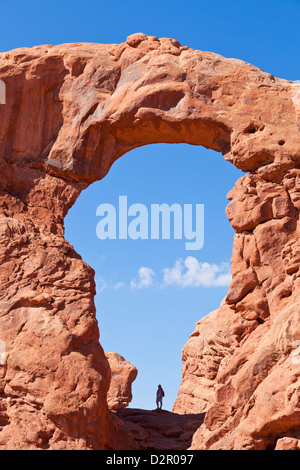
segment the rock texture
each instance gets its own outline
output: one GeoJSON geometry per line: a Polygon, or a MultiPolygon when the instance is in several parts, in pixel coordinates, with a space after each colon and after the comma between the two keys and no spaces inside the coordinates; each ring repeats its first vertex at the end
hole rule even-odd
{"type": "Polygon", "coordinates": [[[238,181],[235,188],[228,196],[231,200],[227,210],[228,217],[236,231],[232,259],[232,271],[233,279],[227,296],[219,309],[200,321],[183,351],[184,369],[181,389],[173,411],[189,412],[195,406],[190,397],[196,398],[198,411],[207,411],[204,424],[194,437],[192,449],[274,449],[282,438],[287,436],[293,440],[284,443],[299,441],[300,411],[300,362],[299,271],[300,261],[299,256],[298,187],[299,169],[293,169],[276,176],[273,181],[270,177],[262,180],[257,174],[248,174],[238,181]]]}
{"type": "Polygon", "coordinates": [[[138,371],[130,362],[125,360],[121,355],[113,352],[104,352],[110,366],[111,374],[110,388],[108,389],[107,400],[108,406],[110,410],[120,410],[128,406],[132,399],[132,389],[131,391],[132,382],[136,379],[138,371]]]}
{"type": "Polygon", "coordinates": [[[178,414],[163,410],[146,410],[129,408],[121,410],[116,413],[117,417],[121,419],[129,433],[132,435],[137,446],[137,450],[187,450],[191,444],[193,435],[197,429],[203,422],[204,414],[178,414]]]}
{"type": "Polygon", "coordinates": [[[206,316],[197,323],[195,330],[191,335],[189,340],[183,349],[182,354],[183,367],[182,370],[182,380],[178,396],[173,407],[174,412],[183,414],[190,413],[203,413],[207,411],[213,403],[215,398],[216,376],[219,368],[220,362],[234,352],[235,348],[236,340],[232,333],[232,320],[222,313],[225,311],[220,308],[206,316]]]}
{"type": "Polygon", "coordinates": [[[0,80],[6,85],[0,106],[0,239],[1,243],[0,304],[0,449],[79,449],[130,448],[135,445],[122,423],[108,408],[106,400],[111,374],[108,362],[100,345],[93,298],[95,293],[94,274],[64,238],[63,219],[83,189],[106,175],[115,160],[135,147],[158,142],[201,145],[222,153],[226,159],[247,173],[229,194],[228,217],[236,232],[232,260],[232,285],[219,310],[198,324],[187,348],[184,369],[196,385],[185,384],[190,389],[197,388],[194,401],[185,406],[190,410],[207,409],[206,418],[193,440],[193,448],[262,449],[298,445],[300,362],[297,355],[297,343],[300,339],[299,306],[299,263],[300,152],[299,148],[300,84],[282,80],[239,60],[225,58],[212,53],[192,50],[173,39],[150,37],[138,32],[121,45],[84,44],[48,45],[20,49],[0,54],[0,80]]]}

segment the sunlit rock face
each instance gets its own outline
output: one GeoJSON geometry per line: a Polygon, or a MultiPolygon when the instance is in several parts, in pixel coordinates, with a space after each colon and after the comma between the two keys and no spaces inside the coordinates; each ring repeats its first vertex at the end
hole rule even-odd
{"type": "Polygon", "coordinates": [[[121,355],[113,352],[105,352],[105,355],[109,363],[111,374],[110,388],[109,388],[107,396],[107,401],[109,409],[115,411],[120,410],[128,406],[132,399],[132,382],[136,379],[138,371],[130,362],[125,360],[121,355]]]}
{"type": "Polygon", "coordinates": [[[222,153],[227,160],[247,173],[229,194],[228,217],[236,233],[232,258],[232,284],[220,308],[198,324],[184,351],[183,381],[175,407],[182,412],[207,411],[205,421],[194,437],[193,449],[249,449],[294,446],[300,418],[299,399],[300,362],[297,351],[300,338],[299,305],[299,273],[300,257],[298,212],[300,205],[299,84],[276,78],[242,61],[190,49],[172,39],[151,37],[138,32],[121,45],[82,44],[48,45],[19,49],[0,54],[0,164],[1,249],[0,296],[0,449],[102,449],[135,448],[132,437],[106,405],[111,372],[100,342],[94,303],[94,273],[64,238],[64,217],[83,189],[106,175],[115,160],[133,148],[152,143],[186,143],[204,146],[222,153]]]}

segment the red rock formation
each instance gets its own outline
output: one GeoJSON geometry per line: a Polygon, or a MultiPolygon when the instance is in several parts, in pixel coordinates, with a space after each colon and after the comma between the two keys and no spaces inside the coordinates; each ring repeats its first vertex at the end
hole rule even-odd
{"type": "Polygon", "coordinates": [[[184,450],[188,449],[191,443],[193,435],[197,429],[203,422],[204,414],[178,414],[164,410],[147,410],[128,408],[116,412],[116,414],[122,421],[130,434],[134,437],[138,450],[184,450]]]}
{"type": "Polygon", "coordinates": [[[234,190],[229,193],[230,203],[227,209],[227,215],[236,232],[232,258],[232,269],[233,279],[227,296],[219,310],[200,321],[183,351],[184,373],[182,388],[173,411],[190,412],[189,402],[185,395],[193,386],[202,400],[209,395],[200,411],[207,411],[204,424],[195,435],[192,449],[260,449],[275,448],[277,440],[287,436],[291,438],[297,435],[300,422],[300,403],[299,380],[300,362],[299,347],[300,343],[299,312],[299,268],[298,241],[299,237],[297,197],[296,193],[299,169],[285,171],[274,178],[262,179],[256,174],[248,174],[238,181],[234,190]],[[248,211],[253,197],[257,205],[248,211]],[[262,211],[255,209],[265,206],[263,219],[262,211]],[[192,367],[198,364],[195,373],[192,367]]]}
{"type": "Polygon", "coordinates": [[[218,312],[207,318],[204,328],[210,331],[211,341],[206,343],[200,323],[195,334],[195,353],[189,352],[188,374],[192,376],[191,362],[205,390],[196,394],[211,403],[204,424],[195,436],[193,448],[273,448],[277,442],[295,442],[295,431],[299,426],[299,363],[294,348],[299,338],[299,250],[298,233],[299,189],[299,85],[277,78],[241,61],[183,47],[175,40],[135,34],[119,45],[79,44],[26,48],[0,54],[0,80],[5,83],[6,97],[0,100],[0,197],[1,217],[0,332],[1,350],[0,373],[0,449],[20,448],[75,449],[129,448],[135,445],[119,420],[108,409],[106,401],[110,378],[110,369],[99,341],[94,302],[94,274],[64,238],[63,219],[81,191],[93,182],[104,177],[115,160],[135,147],[156,142],[186,143],[204,146],[222,153],[226,159],[249,174],[240,179],[231,193],[227,214],[236,232],[232,261],[233,280],[226,298],[218,312]],[[198,369],[198,357],[203,363],[198,369]]]}
{"type": "Polygon", "coordinates": [[[107,396],[107,402],[110,410],[120,410],[128,406],[132,399],[132,389],[131,391],[132,382],[136,379],[138,371],[130,362],[125,360],[121,355],[113,352],[104,352],[109,364],[111,371],[111,376],[110,387],[107,396]]]}
{"type": "Polygon", "coordinates": [[[198,322],[195,330],[191,335],[189,340],[183,349],[182,354],[183,367],[182,372],[183,377],[178,395],[173,407],[173,412],[180,413],[202,413],[207,411],[214,401],[215,396],[216,376],[219,368],[220,362],[231,355],[235,351],[236,340],[232,332],[232,323],[231,318],[224,314],[224,308],[210,313],[198,322]]]}

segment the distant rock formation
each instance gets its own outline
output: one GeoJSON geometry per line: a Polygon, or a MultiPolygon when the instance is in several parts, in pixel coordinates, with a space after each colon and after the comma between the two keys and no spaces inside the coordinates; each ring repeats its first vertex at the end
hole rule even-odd
{"type": "Polygon", "coordinates": [[[132,399],[132,389],[131,391],[132,382],[136,379],[138,371],[130,362],[125,360],[121,355],[113,352],[104,352],[109,364],[111,371],[111,381],[107,396],[107,402],[110,410],[120,410],[128,406],[132,399]]]}
{"type": "Polygon", "coordinates": [[[232,285],[219,310],[198,324],[184,352],[183,382],[176,406],[182,411],[206,409],[206,418],[193,438],[193,449],[266,449],[298,446],[300,414],[299,396],[300,286],[299,210],[300,206],[299,84],[277,78],[249,64],[212,53],[193,50],[173,39],[150,37],[138,32],[119,45],[83,44],[48,45],[18,49],[0,54],[0,80],[5,84],[5,98],[0,105],[0,257],[1,261],[0,284],[0,449],[131,449],[136,445],[132,436],[107,405],[111,371],[99,340],[94,301],[95,290],[94,273],[64,238],[64,217],[79,195],[88,185],[104,177],[115,160],[134,148],[151,143],[185,143],[204,146],[223,154],[224,158],[247,173],[229,194],[228,217],[235,231],[232,261],[232,285]]]}

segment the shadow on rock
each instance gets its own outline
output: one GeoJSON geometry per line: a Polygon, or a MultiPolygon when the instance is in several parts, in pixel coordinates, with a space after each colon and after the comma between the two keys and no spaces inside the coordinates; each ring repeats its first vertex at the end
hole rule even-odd
{"type": "Polygon", "coordinates": [[[204,420],[205,413],[197,414],[178,414],[163,410],[147,410],[127,408],[116,412],[116,416],[122,420],[126,428],[132,435],[138,447],[142,450],[185,450],[190,447],[194,433],[200,427],[204,420]]]}

